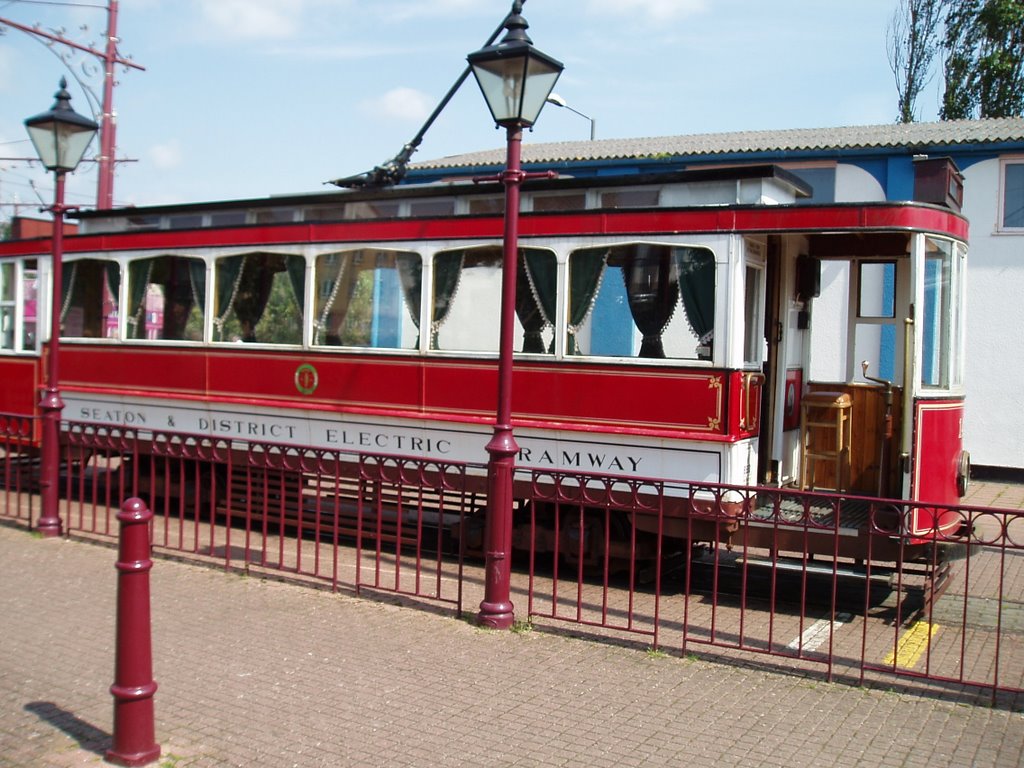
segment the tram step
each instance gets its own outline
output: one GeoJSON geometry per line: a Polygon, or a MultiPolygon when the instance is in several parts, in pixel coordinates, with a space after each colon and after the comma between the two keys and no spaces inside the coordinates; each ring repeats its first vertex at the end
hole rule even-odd
{"type": "Polygon", "coordinates": [[[809,575],[831,578],[834,574],[838,579],[851,579],[880,584],[891,585],[895,574],[894,569],[873,566],[868,573],[867,567],[844,563],[835,565],[822,561],[806,561],[794,558],[778,558],[774,560],[765,558],[749,557],[737,560],[737,567],[745,566],[760,568],[774,569],[789,572],[805,572],[809,575]]]}

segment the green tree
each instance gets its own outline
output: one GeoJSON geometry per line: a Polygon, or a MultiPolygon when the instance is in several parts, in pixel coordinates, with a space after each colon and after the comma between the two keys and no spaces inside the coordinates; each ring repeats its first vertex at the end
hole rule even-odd
{"type": "Polygon", "coordinates": [[[1018,116],[1024,114],[1024,0],[945,0],[947,8],[943,43],[945,87],[940,115],[944,119],[1018,116]]]}
{"type": "Polygon", "coordinates": [[[887,36],[887,51],[890,65],[895,77],[898,95],[899,122],[909,123],[915,120],[915,104],[917,97],[933,76],[932,62],[939,48],[939,30],[946,0],[900,0],[891,20],[887,36]]]}

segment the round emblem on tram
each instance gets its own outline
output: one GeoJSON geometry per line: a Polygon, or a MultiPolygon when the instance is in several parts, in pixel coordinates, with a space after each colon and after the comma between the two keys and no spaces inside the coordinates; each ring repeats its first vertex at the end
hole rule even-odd
{"type": "Polygon", "coordinates": [[[302,364],[296,369],[294,379],[296,388],[300,394],[309,395],[313,393],[318,386],[318,374],[314,366],[310,364],[302,364]]]}

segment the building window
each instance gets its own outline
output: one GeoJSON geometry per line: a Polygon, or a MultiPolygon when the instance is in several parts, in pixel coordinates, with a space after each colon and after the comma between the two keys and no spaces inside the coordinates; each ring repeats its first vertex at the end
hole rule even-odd
{"type": "Polygon", "coordinates": [[[788,171],[807,183],[812,187],[812,195],[807,198],[798,198],[795,204],[822,204],[835,202],[836,196],[836,166],[826,167],[798,167],[782,166],[788,171]]]}
{"type": "Polygon", "coordinates": [[[1024,159],[1014,162],[1007,162],[1003,164],[1001,203],[1001,227],[1005,229],[1015,229],[1024,228],[1024,159]]]}

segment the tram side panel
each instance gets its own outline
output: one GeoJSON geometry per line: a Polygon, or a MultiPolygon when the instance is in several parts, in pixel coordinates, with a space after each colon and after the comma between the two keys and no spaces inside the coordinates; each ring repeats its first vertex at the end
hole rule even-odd
{"type": "MultiPolygon", "coordinates": [[[[956,505],[964,494],[969,477],[969,459],[963,449],[964,399],[956,399],[918,400],[915,406],[915,427],[914,454],[912,458],[913,484],[913,499],[923,502],[956,505]]],[[[945,533],[959,524],[961,515],[938,508],[921,507],[914,510],[908,533],[912,536],[926,536],[937,529],[945,533]]]]}
{"type": "MultiPolygon", "coordinates": [[[[340,428],[350,419],[404,422],[426,429],[463,428],[486,432],[493,425],[496,371],[493,361],[470,359],[425,360],[421,358],[307,353],[292,351],[224,349],[67,344],[62,353],[64,389],[70,404],[65,416],[70,419],[239,438],[285,437],[291,443],[326,447],[323,435],[293,430],[254,434],[238,425],[240,416],[302,420],[307,417],[340,428]],[[191,421],[165,413],[156,416],[153,406],[160,404],[191,414],[191,421]]],[[[634,442],[668,446],[682,442],[725,444],[757,434],[761,379],[744,372],[659,366],[574,365],[524,362],[516,366],[515,408],[517,428],[561,438],[613,444],[634,442]]],[[[694,478],[685,465],[659,462],[672,478],[737,481],[743,478],[708,477],[703,467],[694,478]]],[[[627,466],[631,474],[656,477],[655,470],[645,462],[627,466]]],[[[485,462],[485,451],[463,460],[485,462]]],[[[357,444],[356,449],[398,447],[357,444]]]]}

